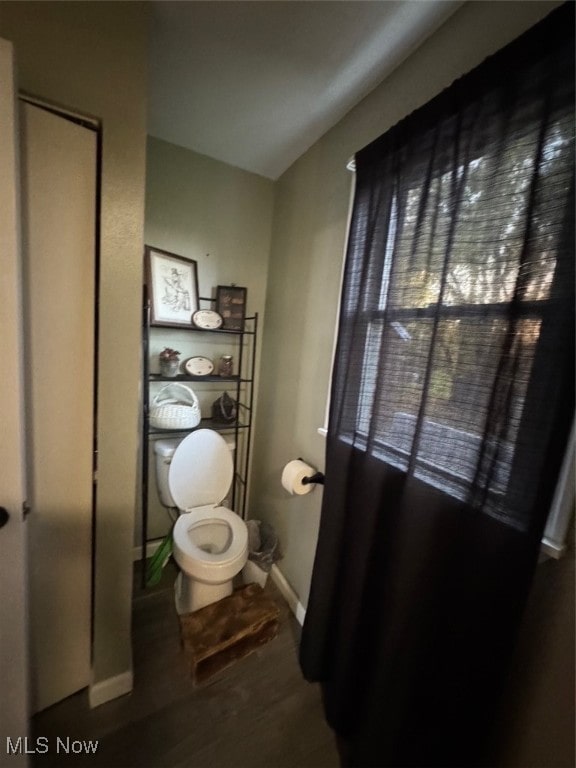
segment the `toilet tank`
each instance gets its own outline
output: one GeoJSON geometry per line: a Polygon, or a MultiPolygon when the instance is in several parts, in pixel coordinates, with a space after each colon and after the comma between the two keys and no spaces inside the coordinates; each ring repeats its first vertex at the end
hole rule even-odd
{"type": "MultiPolygon", "coordinates": [[[[168,482],[169,470],[172,458],[177,447],[184,438],[174,438],[170,439],[161,439],[154,441],[155,466],[156,484],[161,504],[166,507],[173,508],[177,506],[174,501],[170,492],[168,482]]],[[[233,435],[222,435],[228,446],[234,460],[235,442],[233,435]]],[[[230,506],[229,500],[225,499],[222,503],[226,508],[230,506]]]]}

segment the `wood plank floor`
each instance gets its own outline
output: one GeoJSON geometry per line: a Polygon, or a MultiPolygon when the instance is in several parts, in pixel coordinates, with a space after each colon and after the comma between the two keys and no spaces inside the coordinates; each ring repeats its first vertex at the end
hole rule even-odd
{"type": "Polygon", "coordinates": [[[136,574],[133,613],[134,690],[131,694],[92,710],[88,708],[87,693],[83,691],[33,717],[32,738],[47,737],[48,753],[32,755],[32,768],[62,768],[67,765],[111,768],[337,768],[339,762],[333,735],[323,718],[319,688],[303,679],[296,659],[300,628],[269,578],[266,589],[281,606],[281,628],[278,636],[253,654],[220,673],[200,687],[193,688],[180,645],[178,621],[173,604],[173,571],[167,568],[162,583],[152,590],[140,591],[136,574]],[[63,740],[99,740],[96,752],[90,755],[57,753],[57,737],[63,740]]]}

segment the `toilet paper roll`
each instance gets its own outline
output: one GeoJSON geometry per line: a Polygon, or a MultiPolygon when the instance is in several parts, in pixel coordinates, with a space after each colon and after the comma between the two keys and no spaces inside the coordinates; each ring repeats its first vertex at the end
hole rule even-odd
{"type": "Polygon", "coordinates": [[[305,495],[314,489],[314,484],[303,484],[302,480],[306,477],[310,477],[315,474],[315,470],[310,466],[298,458],[287,463],[282,472],[282,485],[290,494],[305,495]]]}

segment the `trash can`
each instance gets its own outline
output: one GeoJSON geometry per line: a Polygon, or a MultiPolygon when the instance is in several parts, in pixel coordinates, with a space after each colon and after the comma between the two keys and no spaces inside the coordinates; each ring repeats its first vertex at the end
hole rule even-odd
{"type": "Polygon", "coordinates": [[[243,580],[245,584],[256,583],[264,587],[273,564],[280,559],[280,555],[277,535],[270,524],[259,520],[250,520],[246,522],[248,530],[248,559],[242,571],[243,580]]]}

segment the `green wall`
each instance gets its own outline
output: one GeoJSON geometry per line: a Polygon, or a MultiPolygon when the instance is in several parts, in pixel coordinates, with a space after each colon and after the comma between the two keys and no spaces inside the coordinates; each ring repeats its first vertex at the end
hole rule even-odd
{"type": "Polygon", "coordinates": [[[147,146],[145,238],[146,243],[198,261],[199,294],[210,297],[216,285],[234,283],[248,287],[248,311],[264,313],[273,203],[273,181],[149,136],[147,146]]]}
{"type": "MultiPolygon", "coordinates": [[[[264,315],[272,221],[274,185],[272,181],[149,136],[147,149],[145,240],[147,244],[197,261],[200,296],[213,297],[216,285],[233,283],[247,287],[247,315],[258,313],[261,326],[265,325],[264,315]]],[[[180,330],[154,329],[151,335],[151,357],[166,345],[182,351],[182,358],[200,354],[217,361],[220,354],[237,353],[236,347],[226,348],[229,337],[192,334],[180,330]]],[[[166,511],[160,506],[156,491],[152,456],[150,465],[148,538],[163,536],[169,529],[170,521],[166,511]]],[[[200,400],[203,414],[209,413],[210,403],[221,393],[207,385],[196,384],[194,389],[200,400]]],[[[140,543],[140,526],[137,518],[135,545],[140,543]]],[[[254,414],[254,431],[259,431],[257,409],[254,414]]],[[[257,403],[258,375],[255,384],[255,403],[257,403]]],[[[258,363],[261,342],[256,350],[258,363]]]]}

